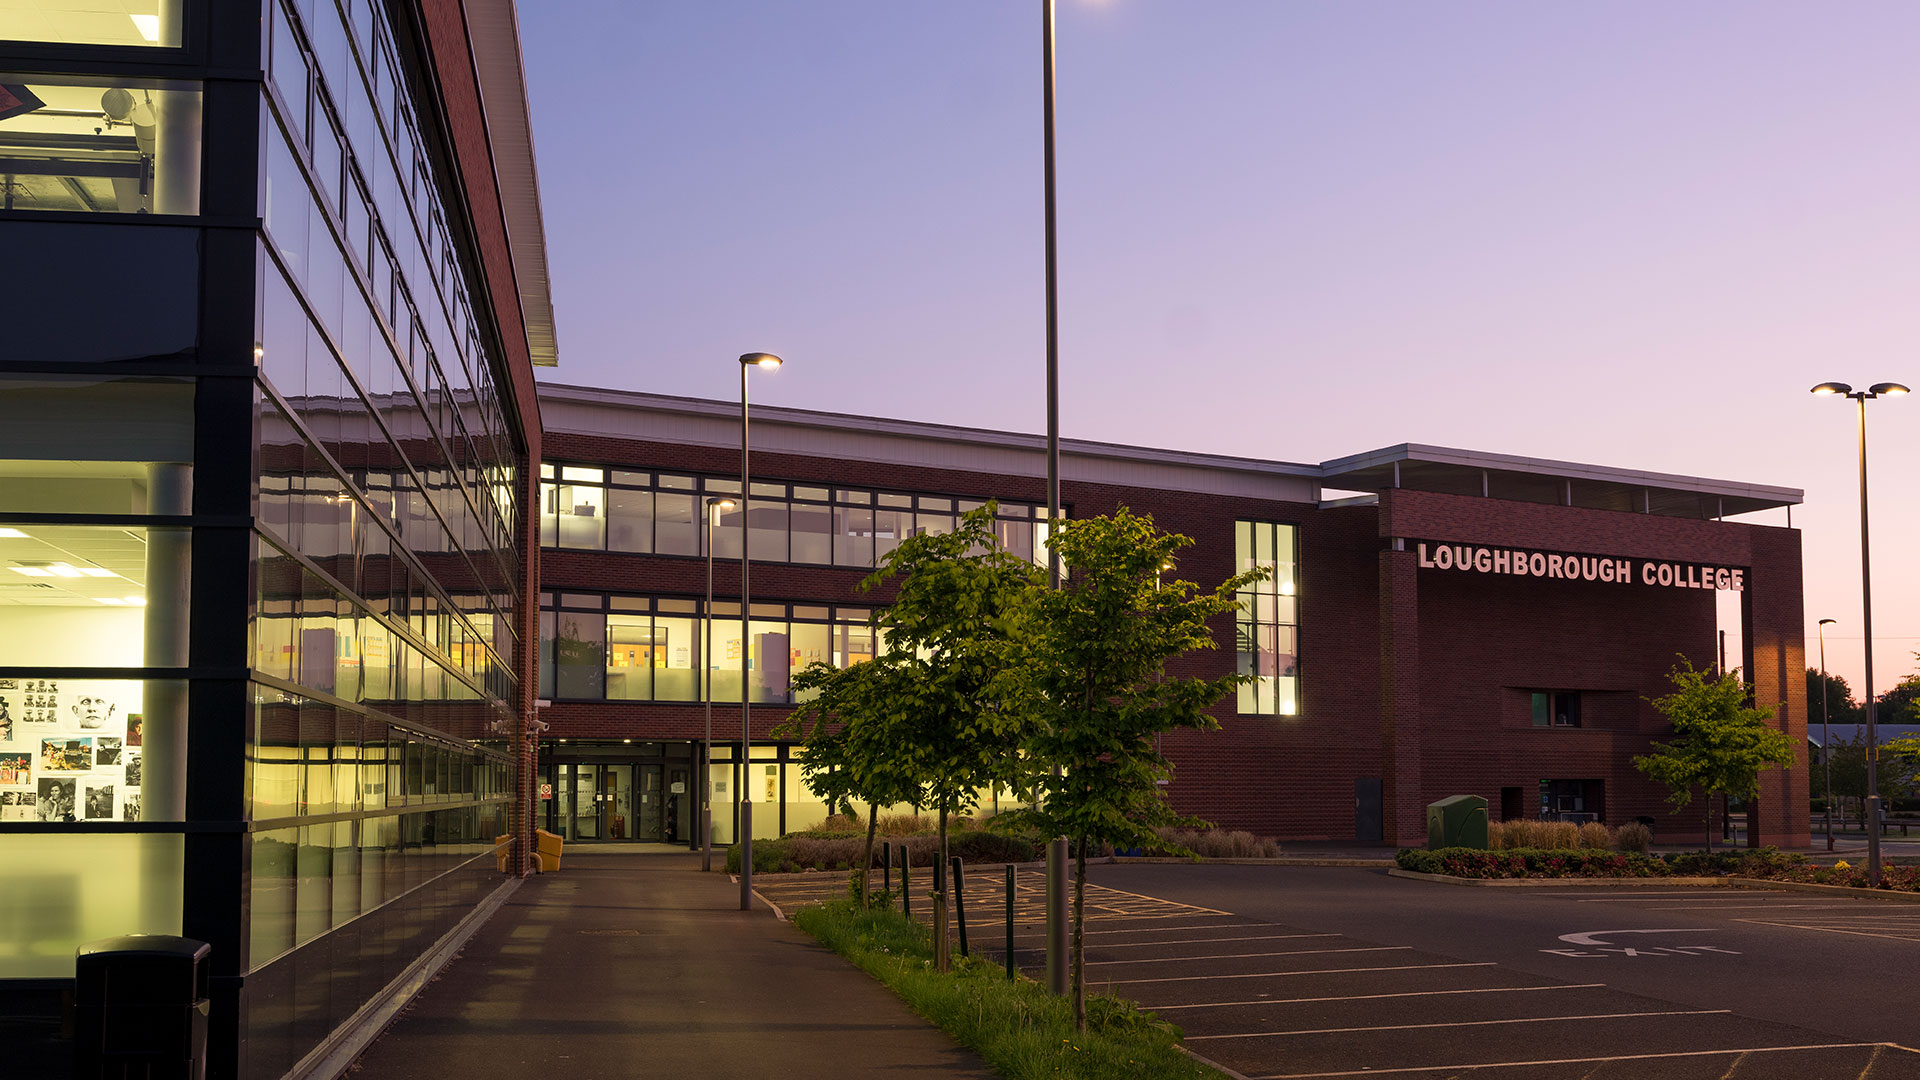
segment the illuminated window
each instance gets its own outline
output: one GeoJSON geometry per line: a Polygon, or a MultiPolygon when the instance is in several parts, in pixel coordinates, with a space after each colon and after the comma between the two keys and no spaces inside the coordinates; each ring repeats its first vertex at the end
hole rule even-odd
{"type": "Polygon", "coordinates": [[[1297,525],[1242,521],[1235,523],[1236,570],[1240,572],[1262,567],[1271,571],[1268,579],[1239,592],[1236,620],[1236,671],[1254,677],[1238,688],[1238,711],[1243,714],[1297,715],[1299,711],[1297,525]]]}

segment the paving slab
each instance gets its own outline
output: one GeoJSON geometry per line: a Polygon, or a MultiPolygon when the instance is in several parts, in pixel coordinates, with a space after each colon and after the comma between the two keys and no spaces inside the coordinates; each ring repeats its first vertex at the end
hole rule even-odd
{"type": "Polygon", "coordinates": [[[828,1080],[891,1077],[985,1080],[993,1075],[978,1058],[918,1016],[884,987],[760,905],[751,913],[738,910],[739,887],[722,874],[699,872],[697,855],[673,854],[566,855],[560,872],[529,879],[352,1067],[358,1080],[521,1080],[532,1077],[614,1080],[669,1078],[828,1080]]]}

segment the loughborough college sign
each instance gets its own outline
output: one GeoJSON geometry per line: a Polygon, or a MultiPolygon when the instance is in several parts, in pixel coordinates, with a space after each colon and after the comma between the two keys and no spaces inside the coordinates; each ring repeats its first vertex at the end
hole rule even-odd
{"type": "Polygon", "coordinates": [[[1416,544],[1419,568],[1513,577],[1527,577],[1744,592],[1744,569],[1703,564],[1643,560],[1452,544],[1421,543],[1416,544]]]}

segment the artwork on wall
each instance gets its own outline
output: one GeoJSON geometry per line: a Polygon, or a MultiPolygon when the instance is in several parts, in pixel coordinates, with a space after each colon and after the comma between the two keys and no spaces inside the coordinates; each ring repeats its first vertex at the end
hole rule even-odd
{"type": "Polygon", "coordinates": [[[123,756],[123,781],[125,786],[129,788],[137,788],[141,786],[142,763],[142,755],[138,750],[125,750],[123,756]]]}
{"type": "Polygon", "coordinates": [[[77,779],[43,778],[39,782],[37,806],[38,820],[42,822],[58,822],[69,823],[76,820],[76,801],[77,779]]]}
{"type": "Polygon", "coordinates": [[[55,737],[41,740],[40,767],[43,771],[75,772],[92,770],[93,739],[89,737],[55,737]]]}
{"type": "Polygon", "coordinates": [[[13,720],[10,709],[10,701],[5,697],[0,695],[0,742],[10,742],[13,738],[13,720]]]}
{"type": "Polygon", "coordinates": [[[0,753],[0,786],[25,785],[31,783],[31,755],[24,753],[0,753]]]}
{"type": "Polygon", "coordinates": [[[36,793],[31,791],[0,791],[0,822],[11,821],[33,821],[36,815],[36,793]]]}
{"type": "Polygon", "coordinates": [[[139,713],[132,713],[128,715],[125,739],[125,745],[129,747],[138,747],[142,745],[143,723],[143,715],[139,713]]]}
{"type": "Polygon", "coordinates": [[[122,747],[122,739],[118,736],[104,736],[95,738],[94,766],[117,765],[121,763],[122,747]]]}
{"type": "Polygon", "coordinates": [[[111,784],[89,784],[85,788],[84,813],[85,820],[112,820],[114,816],[114,800],[115,786],[111,784]]]}
{"type": "Polygon", "coordinates": [[[130,822],[141,821],[141,795],[137,792],[129,792],[122,798],[122,820],[130,822]]]}

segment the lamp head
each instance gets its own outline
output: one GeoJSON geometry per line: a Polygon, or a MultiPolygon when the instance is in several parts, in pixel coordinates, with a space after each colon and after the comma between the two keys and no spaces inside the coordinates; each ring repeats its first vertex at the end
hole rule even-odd
{"type": "Polygon", "coordinates": [[[1820,396],[1845,395],[1852,393],[1852,389],[1849,384],[1838,382],[1823,382],[1811,388],[1811,393],[1820,396]]]}
{"type": "Polygon", "coordinates": [[[733,510],[737,504],[731,498],[719,498],[709,497],[707,501],[710,507],[724,512],[733,510]]]}
{"type": "Polygon", "coordinates": [[[1818,621],[1818,626],[1835,625],[1837,621],[1831,618],[1825,618],[1818,621]]]}
{"type": "Polygon", "coordinates": [[[741,364],[756,366],[766,370],[778,369],[783,363],[782,359],[777,355],[765,352],[750,352],[740,356],[739,360],[741,364]]]}
{"type": "Polygon", "coordinates": [[[1902,384],[1891,382],[1883,382],[1876,384],[1869,388],[1869,393],[1879,396],[1903,396],[1910,393],[1910,388],[1902,384]]]}

